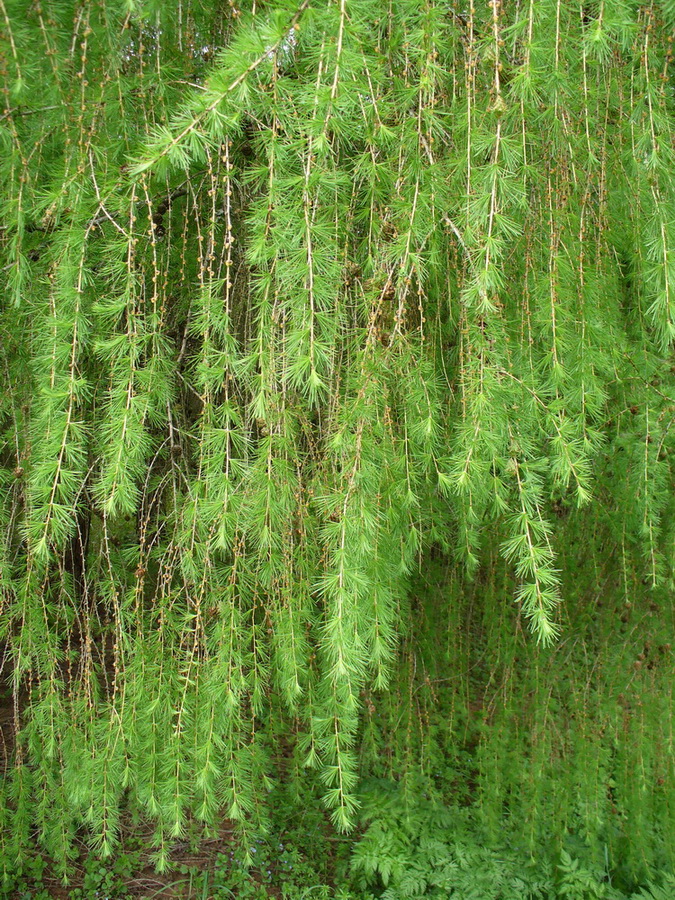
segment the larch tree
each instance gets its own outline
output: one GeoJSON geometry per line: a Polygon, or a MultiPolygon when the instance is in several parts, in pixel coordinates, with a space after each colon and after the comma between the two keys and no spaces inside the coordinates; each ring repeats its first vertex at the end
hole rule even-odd
{"type": "MultiPolygon", "coordinates": [[[[252,829],[265,820],[265,795],[276,774],[275,740],[288,741],[301,768],[316,769],[334,826],[347,831],[355,820],[365,698],[385,693],[399,664],[401,636],[415,629],[410,578],[439,554],[466,584],[497,554],[511,574],[493,600],[529,624],[531,646],[552,647],[566,631],[566,590],[573,586],[562,545],[572,531],[608,534],[646,590],[672,604],[675,284],[675,186],[672,66],[675,4],[669,0],[204,0],[0,0],[0,268],[4,285],[0,303],[0,632],[3,678],[13,711],[0,806],[0,859],[8,872],[35,836],[65,870],[82,824],[103,855],[115,848],[123,806],[153,821],[159,865],[191,819],[211,825],[224,815],[252,829]]],[[[453,595],[435,597],[439,619],[452,616],[453,595]]]]}

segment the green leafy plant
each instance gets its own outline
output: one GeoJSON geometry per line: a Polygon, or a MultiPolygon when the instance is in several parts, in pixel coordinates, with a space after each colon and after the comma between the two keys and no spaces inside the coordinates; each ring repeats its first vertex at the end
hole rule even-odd
{"type": "Polygon", "coordinates": [[[636,893],[625,893],[612,885],[610,872],[605,869],[588,867],[562,849],[557,859],[543,844],[535,852],[513,842],[491,843],[486,833],[481,832],[476,815],[471,809],[446,806],[430,785],[418,784],[418,789],[426,788],[425,793],[403,792],[398,785],[375,782],[367,786],[362,811],[367,828],[355,847],[351,861],[352,880],[359,896],[366,892],[386,900],[407,900],[418,897],[451,897],[457,900],[588,900],[599,897],[603,900],[654,899],[667,896],[673,885],[672,877],[666,875],[662,886],[649,886],[636,893]]]}

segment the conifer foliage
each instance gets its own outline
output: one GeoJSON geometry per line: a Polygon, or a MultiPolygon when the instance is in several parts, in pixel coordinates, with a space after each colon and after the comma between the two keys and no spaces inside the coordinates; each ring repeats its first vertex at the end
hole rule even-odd
{"type": "Polygon", "coordinates": [[[0,268],[4,285],[0,303],[0,635],[4,684],[13,711],[0,804],[0,858],[8,872],[34,833],[65,870],[82,824],[103,854],[115,848],[124,803],[154,823],[159,865],[189,819],[261,824],[279,740],[289,741],[299,765],[318,772],[324,801],[338,830],[353,826],[363,697],[388,688],[410,602],[410,578],[433,551],[473,575],[496,543],[513,576],[502,602],[517,608],[542,646],[557,641],[569,576],[562,570],[557,543],[577,522],[601,532],[661,598],[672,585],[675,289],[675,188],[672,56],[675,4],[669,0],[203,0],[0,0],[0,268]]]}

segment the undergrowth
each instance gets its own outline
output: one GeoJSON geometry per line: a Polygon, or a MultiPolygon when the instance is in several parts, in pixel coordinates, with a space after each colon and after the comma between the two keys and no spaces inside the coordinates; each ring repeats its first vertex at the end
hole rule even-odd
{"type": "MultiPolygon", "coordinates": [[[[641,884],[631,881],[606,857],[605,865],[597,865],[590,849],[578,835],[565,834],[563,850],[554,841],[528,848],[505,829],[498,841],[489,839],[476,808],[448,803],[430,780],[412,779],[404,783],[375,778],[363,782],[359,831],[352,837],[337,837],[325,827],[325,820],[315,806],[280,804],[270,832],[246,847],[236,840],[215,855],[207,868],[176,862],[163,882],[148,887],[139,874],[144,858],[140,849],[123,851],[113,862],[102,863],[93,853],[86,857],[80,885],[57,895],[72,900],[151,900],[171,897],[189,900],[361,900],[544,900],[674,900],[675,876],[662,870],[641,884]]],[[[44,858],[36,856],[8,895],[17,900],[50,900],[55,897],[44,858]]]]}
{"type": "Polygon", "coordinates": [[[364,791],[362,813],[366,829],[354,847],[350,862],[351,885],[356,897],[380,897],[384,900],[412,900],[417,897],[460,900],[620,900],[635,899],[671,900],[675,893],[675,878],[665,873],[640,887],[623,883],[609,866],[599,867],[592,862],[592,855],[579,846],[577,836],[566,836],[571,850],[555,851],[553,845],[529,848],[521,844],[505,829],[499,841],[491,843],[480,826],[474,809],[445,805],[430,785],[410,794],[399,785],[377,780],[367,785],[364,791]],[[578,856],[571,848],[576,843],[578,856]]]}

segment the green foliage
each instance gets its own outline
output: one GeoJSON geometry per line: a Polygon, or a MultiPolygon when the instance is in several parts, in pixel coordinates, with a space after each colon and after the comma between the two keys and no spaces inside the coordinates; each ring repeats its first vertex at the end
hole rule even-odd
{"type": "Polygon", "coordinates": [[[505,833],[534,860],[557,858],[564,850],[593,870],[604,869],[626,893],[674,868],[671,834],[674,792],[671,734],[674,710],[672,693],[673,635],[672,603],[633,575],[621,553],[607,559],[607,535],[578,534],[570,516],[562,526],[566,537],[561,554],[566,615],[563,637],[553,649],[538,648],[523,630],[522,615],[496,602],[512,589],[513,573],[496,559],[497,547],[472,584],[441,565],[430,566],[415,586],[410,628],[401,645],[402,664],[388,696],[368,695],[369,715],[363,734],[363,770],[400,785],[405,799],[409,780],[415,793],[420,776],[448,804],[470,810],[473,831],[488,845],[501,842],[505,833]]]}
{"type": "Polygon", "coordinates": [[[675,263],[671,3],[626,0],[457,3],[444,0],[200,3],[146,0],[0,0],[0,272],[0,641],[10,729],[0,795],[0,873],[8,886],[37,844],[66,878],[82,835],[103,859],[118,848],[123,816],[152,824],[156,866],[167,869],[173,845],[192,827],[212,828],[225,816],[237,822],[245,848],[270,827],[270,798],[277,784],[306,779],[339,832],[357,823],[359,775],[384,769],[396,779],[445,755],[466,780],[457,793],[478,793],[486,829],[494,833],[505,818],[519,821],[537,847],[546,829],[565,829],[623,854],[642,881],[671,860],[659,822],[673,823],[672,686],[663,675],[672,648],[675,263]],[[414,576],[442,557],[445,567],[436,591],[421,601],[414,576]],[[597,611],[600,602],[617,611],[640,610],[629,628],[597,611]],[[433,685],[443,681],[448,724],[433,715],[433,685]],[[569,781],[555,776],[571,760],[569,781]]]}
{"type": "Polygon", "coordinates": [[[586,864],[563,849],[556,858],[542,845],[533,853],[512,840],[490,843],[486,834],[482,834],[470,809],[445,806],[431,785],[418,785],[419,793],[404,793],[395,785],[377,782],[367,787],[362,812],[367,825],[364,835],[356,845],[351,862],[352,876],[359,895],[374,896],[387,900],[412,900],[419,897],[440,898],[451,897],[457,900],[626,900],[656,900],[671,896],[675,881],[671,876],[636,893],[626,893],[612,885],[611,873],[604,868],[586,864]]]}

